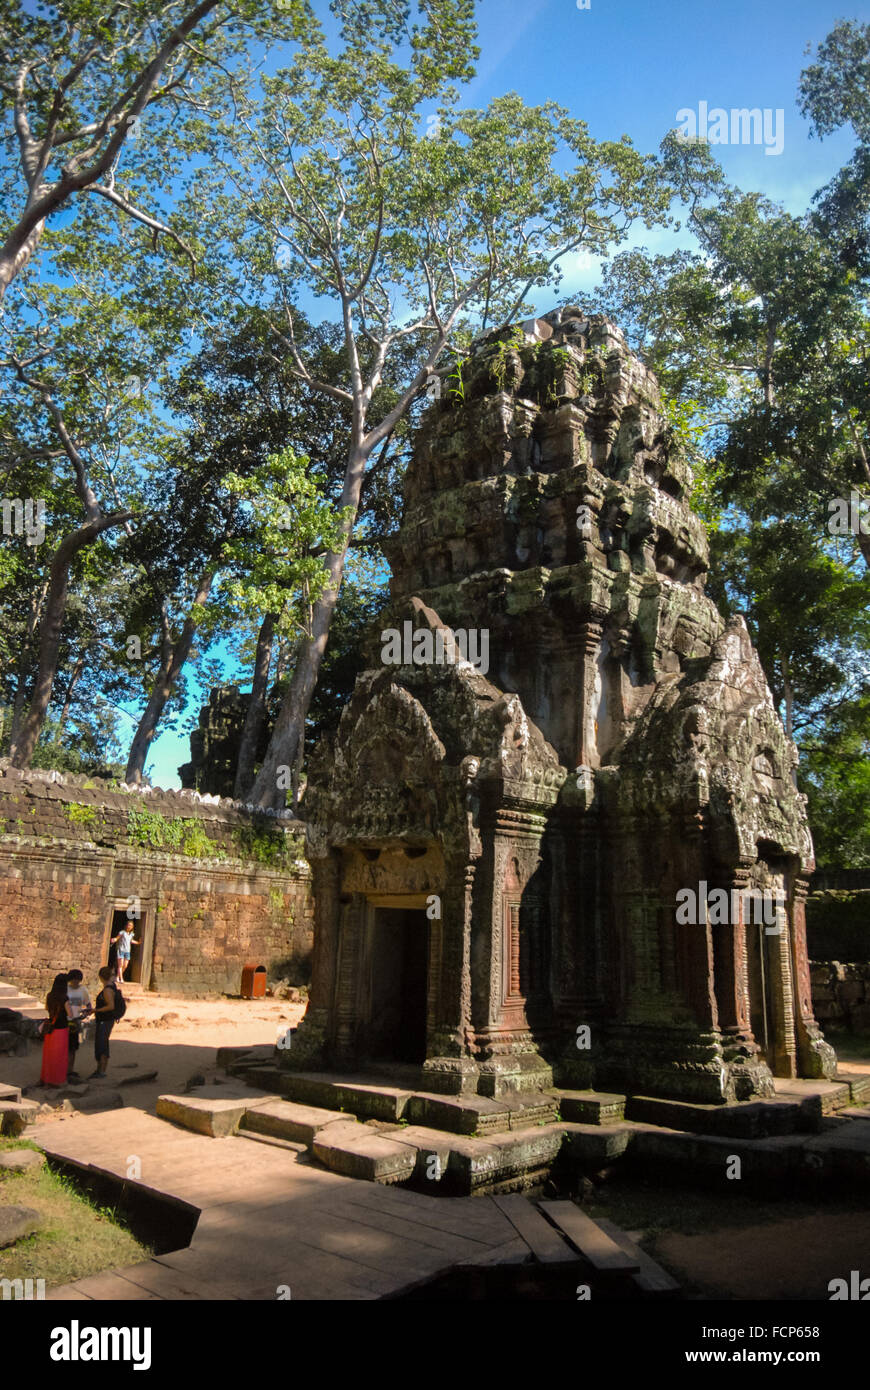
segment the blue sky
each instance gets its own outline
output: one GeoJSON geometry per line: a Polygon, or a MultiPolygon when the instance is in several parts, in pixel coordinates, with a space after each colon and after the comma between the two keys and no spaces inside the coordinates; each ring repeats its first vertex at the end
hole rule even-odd
{"type": "MultiPolygon", "coordinates": [[[[870,6],[851,0],[738,0],[717,4],[707,0],[590,0],[590,9],[577,9],[576,0],[483,0],[478,9],[481,54],[476,77],[463,92],[463,105],[483,106],[495,97],[514,90],[530,105],[552,99],[586,121],[595,139],[617,139],[626,133],[642,152],[656,152],[663,135],[678,124],[677,112],[706,102],[709,107],[783,109],[783,153],[767,156],[762,145],[718,145],[713,150],[729,181],[749,191],[759,191],[797,215],[807,209],[813,193],[826,183],[849,156],[853,144],[850,131],[814,140],[795,103],[800,72],[811,60],[804,50],[818,45],[841,18],[870,21],[870,6]]],[[[155,784],[178,787],[177,766],[189,759],[188,735],[166,731],[156,739],[149,765],[155,784]]],[[[592,288],[598,279],[595,263],[569,263],[559,295],[536,306],[543,313],[563,294],[592,288]]],[[[689,243],[684,233],[639,228],[629,241],[661,252],[689,243]]],[[[201,702],[195,694],[188,711],[193,725],[201,702]]]]}

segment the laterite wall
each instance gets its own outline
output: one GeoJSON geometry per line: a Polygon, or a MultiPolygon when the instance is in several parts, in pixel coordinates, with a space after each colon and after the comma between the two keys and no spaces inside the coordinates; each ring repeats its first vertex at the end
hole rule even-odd
{"type": "Polygon", "coordinates": [[[141,909],[139,936],[144,933],[143,986],[181,994],[238,993],[243,963],[251,959],[266,966],[270,978],[289,977],[294,984],[307,981],[312,941],[310,873],[304,854],[304,827],[297,821],[251,813],[229,799],[199,798],[197,793],[124,790],[81,776],[43,772],[19,773],[0,761],[0,976],[41,997],[57,972],[79,966],[90,982],[106,959],[113,913],[137,896],[141,909]]]}

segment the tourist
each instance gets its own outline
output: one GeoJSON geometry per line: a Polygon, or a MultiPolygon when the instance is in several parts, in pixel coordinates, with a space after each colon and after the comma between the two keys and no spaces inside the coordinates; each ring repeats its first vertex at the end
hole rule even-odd
{"type": "Polygon", "coordinates": [[[112,938],[112,944],[117,943],[117,979],[119,984],[123,983],[125,968],[129,964],[131,953],[131,946],[140,944],[140,940],[135,940],[133,935],[135,928],[133,920],[128,919],[124,928],[120,930],[116,937],[112,938]]]}
{"type": "Polygon", "coordinates": [[[92,1002],[88,991],[83,984],[83,974],[81,970],[73,969],[68,974],[68,989],[67,994],[70,1010],[68,1079],[78,1079],[78,1074],[75,1068],[77,1052],[80,1044],[84,1039],[83,1027],[84,1021],[92,1011],[92,1002]]]}
{"type": "Polygon", "coordinates": [[[109,1059],[109,1039],[115,1019],[116,997],[113,972],[106,966],[99,969],[99,977],[103,987],[98,994],[94,1008],[95,1028],[94,1050],[97,1069],[89,1079],[98,1079],[105,1076],[109,1059]]]}
{"type": "Polygon", "coordinates": [[[43,1045],[40,1085],[62,1086],[67,1079],[69,1026],[71,1011],[67,995],[67,974],[57,974],[45,1003],[48,1018],[42,1031],[43,1045]]]}

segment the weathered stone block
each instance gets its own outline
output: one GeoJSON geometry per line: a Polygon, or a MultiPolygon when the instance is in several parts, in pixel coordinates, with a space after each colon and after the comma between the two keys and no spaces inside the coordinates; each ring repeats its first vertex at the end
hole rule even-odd
{"type": "Polygon", "coordinates": [[[331,1125],[321,1131],[313,1138],[312,1149],[313,1157],[332,1171],[351,1177],[384,1183],[405,1182],[413,1176],[417,1160],[415,1148],[377,1134],[354,1123],[342,1125],[331,1125]]]}
{"type": "Polygon", "coordinates": [[[5,1248],[30,1235],[39,1230],[45,1224],[42,1215],[33,1209],[21,1206],[0,1206],[0,1248],[5,1248]]]}
{"type": "Polygon", "coordinates": [[[11,1173],[23,1173],[41,1168],[45,1163],[45,1155],[37,1150],[29,1149],[22,1149],[0,1152],[0,1178],[11,1173]]]}

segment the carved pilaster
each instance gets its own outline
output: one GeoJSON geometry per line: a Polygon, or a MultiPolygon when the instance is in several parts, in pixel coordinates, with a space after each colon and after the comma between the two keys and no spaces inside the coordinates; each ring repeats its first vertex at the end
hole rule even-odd
{"type": "Polygon", "coordinates": [[[794,882],[792,892],[792,927],[791,940],[795,1003],[795,1015],[798,1070],[800,1075],[811,1078],[832,1078],[836,1075],[837,1061],[834,1049],[825,1040],[813,1013],[810,970],[806,938],[805,902],[808,889],[807,879],[798,876],[794,882]]]}

